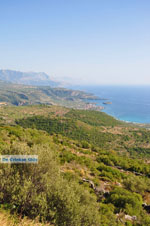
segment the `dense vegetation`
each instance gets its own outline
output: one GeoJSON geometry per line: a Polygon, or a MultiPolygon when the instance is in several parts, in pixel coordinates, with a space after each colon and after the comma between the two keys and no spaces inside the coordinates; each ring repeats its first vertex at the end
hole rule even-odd
{"type": "Polygon", "coordinates": [[[60,134],[69,138],[77,140],[85,143],[87,142],[95,146],[106,149],[114,149],[120,152],[126,152],[133,157],[148,157],[150,154],[150,148],[149,144],[150,136],[150,131],[144,129],[136,128],[132,125],[130,126],[109,116],[102,112],[95,111],[75,110],[71,110],[67,111],[60,109],[60,112],[57,108],[56,112],[58,113],[56,115],[52,112],[45,116],[40,114],[35,113],[31,114],[34,116],[29,115],[24,118],[22,117],[15,122],[25,128],[36,128],[39,130],[44,130],[51,134],[60,134]]]}
{"type": "Polygon", "coordinates": [[[57,161],[53,155],[54,151],[57,151],[57,147],[46,134],[40,133],[34,130],[29,130],[25,131],[20,128],[12,128],[8,127],[6,129],[1,128],[1,138],[4,138],[5,144],[2,140],[1,150],[1,154],[37,154],[39,157],[39,164],[26,164],[25,165],[19,164],[1,164],[0,169],[1,174],[0,195],[0,203],[13,211],[17,210],[21,214],[30,216],[31,219],[39,216],[40,220],[49,221],[54,223],[57,225],[98,225],[99,217],[98,213],[99,209],[95,197],[91,195],[74,182],[68,182],[60,175],[57,161]]]}
{"type": "Polygon", "coordinates": [[[39,222],[46,224],[58,226],[97,226],[101,225],[108,226],[121,226],[125,225],[144,226],[150,225],[150,215],[142,206],[143,203],[150,204],[150,182],[149,145],[150,131],[126,124],[118,121],[101,112],[74,110],[70,110],[66,108],[41,106],[32,106],[28,107],[4,107],[0,109],[1,124],[0,129],[0,154],[36,154],[39,158],[38,164],[0,164],[0,201],[1,209],[23,217],[27,216],[33,221],[37,216],[39,222]]]}
{"type": "Polygon", "coordinates": [[[56,134],[61,134],[70,138],[79,140],[80,141],[86,141],[98,146],[103,147],[106,142],[112,142],[116,137],[117,139],[118,135],[104,133],[100,131],[97,134],[97,129],[95,128],[88,129],[78,123],[73,119],[75,118],[67,118],[63,119],[59,118],[46,118],[42,116],[33,116],[35,117],[30,117],[26,119],[21,119],[16,121],[16,123],[24,127],[24,128],[28,128],[29,127],[47,131],[49,134],[58,133],[56,134]]]}

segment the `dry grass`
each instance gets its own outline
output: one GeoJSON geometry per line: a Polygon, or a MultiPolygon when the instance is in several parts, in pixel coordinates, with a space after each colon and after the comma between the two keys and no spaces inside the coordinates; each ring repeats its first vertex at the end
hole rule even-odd
{"type": "Polygon", "coordinates": [[[22,219],[18,217],[14,216],[12,216],[8,213],[2,210],[0,210],[0,226],[55,226],[51,224],[42,224],[40,223],[36,220],[33,221],[26,218],[22,219]]]}

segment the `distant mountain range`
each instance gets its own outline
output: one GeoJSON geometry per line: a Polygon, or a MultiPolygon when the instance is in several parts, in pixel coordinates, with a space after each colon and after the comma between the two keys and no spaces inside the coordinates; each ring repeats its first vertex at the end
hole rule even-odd
{"type": "Polygon", "coordinates": [[[31,85],[38,86],[46,86],[57,87],[62,85],[61,83],[53,80],[50,76],[43,72],[23,72],[11,70],[0,70],[0,80],[1,80],[14,83],[17,84],[31,85]]]}

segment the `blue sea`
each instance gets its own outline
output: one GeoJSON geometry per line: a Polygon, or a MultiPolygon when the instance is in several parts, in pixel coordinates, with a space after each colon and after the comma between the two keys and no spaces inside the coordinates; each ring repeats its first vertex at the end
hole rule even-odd
{"type": "Polygon", "coordinates": [[[77,86],[79,87],[74,87],[74,88],[92,93],[101,98],[107,99],[108,100],[103,100],[93,101],[96,102],[98,106],[99,105],[103,106],[104,110],[103,111],[112,116],[118,119],[129,122],[144,123],[150,123],[150,86],[77,86]],[[108,101],[113,103],[108,105],[104,105],[103,102],[108,102],[108,101]]]}

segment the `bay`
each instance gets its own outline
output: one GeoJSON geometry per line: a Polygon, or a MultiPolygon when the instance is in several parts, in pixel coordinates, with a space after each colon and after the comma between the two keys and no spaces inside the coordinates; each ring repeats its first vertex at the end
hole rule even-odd
{"type": "Polygon", "coordinates": [[[118,119],[129,122],[144,123],[150,123],[150,86],[106,86],[103,85],[99,86],[76,86],[72,87],[72,88],[86,91],[94,94],[99,97],[103,99],[103,100],[93,101],[97,103],[96,104],[104,107],[103,111],[112,116],[118,119]],[[112,104],[104,104],[104,102],[112,102],[112,104]]]}

